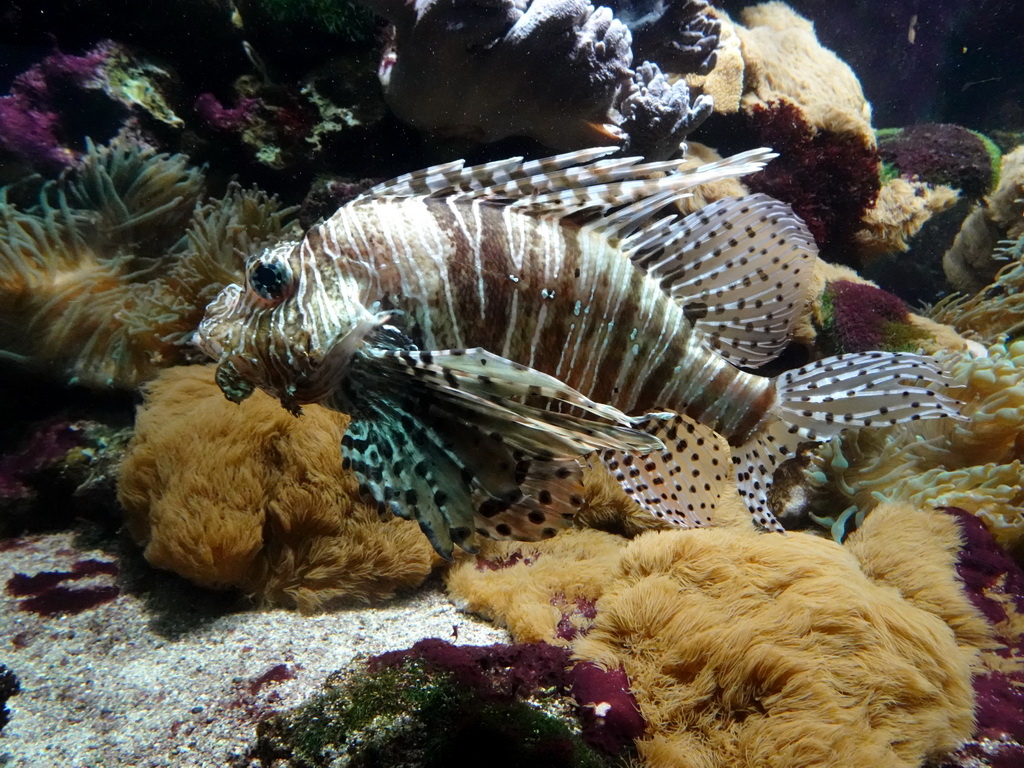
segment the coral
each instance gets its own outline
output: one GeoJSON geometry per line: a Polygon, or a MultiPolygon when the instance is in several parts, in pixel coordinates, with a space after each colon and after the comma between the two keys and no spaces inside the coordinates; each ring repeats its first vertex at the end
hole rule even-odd
{"type": "Polygon", "coordinates": [[[17,676],[10,668],[5,665],[0,664],[0,733],[10,720],[10,713],[7,707],[7,702],[10,697],[17,695],[20,691],[20,682],[17,676]]]}
{"type": "Polygon", "coordinates": [[[111,99],[121,103],[131,111],[142,112],[161,122],[174,127],[181,127],[185,124],[170,108],[158,85],[169,80],[172,76],[168,71],[148,63],[137,61],[125,47],[111,41],[100,43],[95,50],[103,55],[105,60],[100,72],[100,86],[111,99]]]}
{"type": "MultiPolygon", "coordinates": [[[[715,529],[696,536],[647,534],[633,543],[622,559],[620,579],[600,603],[596,628],[575,646],[576,654],[610,665],[621,661],[629,675],[647,721],[661,725],[637,746],[649,765],[669,765],[685,758],[702,765],[743,766],[779,765],[836,766],[918,765],[925,757],[942,754],[971,732],[973,703],[970,686],[970,652],[958,647],[952,631],[939,617],[908,602],[896,592],[869,580],[852,557],[831,543],[793,533],[790,540],[715,529]]],[[[969,612],[949,572],[946,590],[969,612]]]]}
{"type": "MultiPolygon", "coordinates": [[[[810,349],[813,356],[821,356],[824,349],[835,348],[835,341],[819,335],[832,317],[831,296],[828,286],[840,283],[861,285],[869,289],[879,289],[876,284],[859,276],[853,269],[818,259],[815,264],[812,279],[808,291],[812,299],[794,329],[793,341],[810,349]]],[[[892,328],[896,332],[891,341],[899,341],[901,337],[908,345],[929,355],[950,352],[981,351],[981,346],[963,338],[950,326],[937,321],[928,316],[908,312],[903,322],[892,328]]],[[[867,296],[880,296],[872,291],[867,291],[867,296]]]]}
{"type": "Polygon", "coordinates": [[[990,343],[1005,335],[1012,339],[1020,336],[1024,330],[1024,234],[1015,241],[1003,241],[994,253],[995,258],[1010,261],[995,276],[993,283],[983,288],[973,296],[955,295],[948,297],[931,308],[929,315],[939,321],[951,324],[960,332],[984,342],[990,343]]]}
{"type": "Polygon", "coordinates": [[[66,140],[59,112],[58,93],[68,87],[76,88],[96,81],[103,56],[98,51],[81,57],[53,54],[14,79],[9,95],[0,98],[0,145],[42,171],[60,170],[71,164],[75,158],[75,153],[65,145],[66,140]]]}
{"type": "Polygon", "coordinates": [[[317,170],[322,169],[322,158],[332,150],[344,150],[344,143],[352,144],[363,139],[386,112],[377,77],[372,69],[373,53],[360,46],[348,47],[345,55],[332,58],[293,80],[274,80],[256,54],[250,51],[250,59],[259,74],[246,74],[235,79],[230,88],[213,93],[202,93],[195,99],[194,108],[200,122],[214,132],[219,152],[239,148],[258,163],[275,170],[291,169],[309,172],[312,161],[319,161],[317,170]],[[224,142],[225,135],[235,141],[224,142]]]}
{"type": "Polygon", "coordinates": [[[769,194],[790,204],[794,210],[808,225],[825,258],[850,262],[861,219],[875,202],[880,188],[877,151],[872,144],[863,140],[858,134],[842,133],[826,128],[817,128],[806,119],[803,112],[791,102],[781,101],[764,104],[757,103],[747,108],[748,121],[759,141],[781,153],[763,171],[745,180],[751,189],[769,194]]]}
{"type": "Polygon", "coordinates": [[[0,345],[6,355],[65,376],[71,381],[94,387],[134,387],[163,367],[201,357],[191,348],[191,337],[209,301],[222,286],[238,279],[243,254],[283,237],[290,212],[259,190],[243,190],[232,184],[224,198],[199,205],[205,183],[201,171],[189,167],[185,156],[161,154],[121,138],[104,147],[90,145],[79,169],[44,187],[38,206],[25,210],[13,205],[0,190],[0,345]]]}
{"type": "Polygon", "coordinates": [[[708,74],[686,73],[685,79],[692,90],[710,97],[713,101],[715,112],[725,114],[736,113],[740,107],[740,101],[744,91],[744,75],[745,67],[739,35],[735,24],[723,10],[711,7],[708,12],[717,19],[719,24],[719,42],[716,51],[716,65],[708,74]]]}
{"type": "Polygon", "coordinates": [[[743,9],[740,17],[743,25],[738,28],[745,65],[746,90],[742,98],[742,109],[746,112],[780,103],[794,106],[802,121],[819,131],[848,138],[854,144],[868,148],[874,147],[870,107],[852,70],[832,52],[818,42],[812,23],[781,2],[769,2],[743,9]]]}
{"type": "Polygon", "coordinates": [[[916,351],[922,338],[928,336],[922,330],[911,325],[909,311],[901,299],[870,284],[845,280],[837,280],[828,283],[820,300],[820,329],[818,333],[818,342],[822,350],[829,354],[875,350],[902,351],[916,351]]]}
{"type": "Polygon", "coordinates": [[[622,151],[627,154],[641,154],[647,157],[669,157],[678,150],[680,144],[689,133],[709,116],[712,110],[711,99],[699,98],[691,102],[688,87],[683,79],[672,86],[656,66],[646,61],[636,69],[629,93],[617,107],[622,117],[619,127],[627,136],[622,151]]]}
{"type": "Polygon", "coordinates": [[[559,625],[565,622],[576,627],[576,634],[584,634],[593,619],[582,620],[575,609],[578,600],[596,601],[600,598],[627,540],[598,531],[584,529],[567,531],[547,542],[482,542],[481,556],[461,562],[446,575],[447,589],[459,608],[497,621],[509,627],[519,642],[544,641],[567,646],[569,641],[559,637],[559,625]],[[491,563],[505,563],[504,567],[492,567],[491,563]]]}
{"type": "Polygon", "coordinates": [[[601,133],[594,127],[606,124],[615,97],[632,76],[629,32],[607,9],[597,10],[586,0],[536,1],[523,7],[508,0],[472,10],[457,2],[436,1],[416,6],[377,0],[369,7],[395,25],[394,48],[386,52],[379,71],[387,102],[398,117],[413,126],[432,133],[488,141],[516,135],[527,135],[555,148],[569,148],[601,142],[601,133]]]}
{"type": "Polygon", "coordinates": [[[869,518],[849,549],[797,531],[784,537],[757,534],[740,525],[683,531],[646,532],[631,542],[593,531],[571,531],[539,544],[495,545],[486,559],[500,551],[506,567],[480,569],[478,559],[464,558],[447,577],[450,593],[465,606],[506,624],[516,638],[547,633],[553,643],[557,626],[549,612],[560,593],[586,597],[597,605],[591,627],[572,640],[573,656],[608,670],[624,669],[649,729],[637,745],[646,765],[757,766],[836,766],[919,765],[927,757],[939,757],[972,733],[971,664],[979,648],[989,642],[989,628],[961,592],[954,569],[958,540],[956,523],[941,513],[892,506],[869,518]]]}
{"type": "MultiPolygon", "coordinates": [[[[1022,488],[1024,446],[1024,341],[1008,345],[992,345],[982,357],[964,353],[946,353],[944,365],[954,381],[964,387],[956,391],[966,420],[939,425],[916,423],[912,429],[901,426],[872,431],[850,432],[803,455],[803,466],[793,482],[803,490],[794,506],[803,507],[834,528],[833,533],[840,539],[851,524],[861,520],[882,501],[904,501],[922,507],[955,505],[981,517],[1002,545],[1012,548],[1024,541],[1024,492],[1022,488]]],[[[790,517],[799,515],[792,509],[790,517]]]]}
{"type": "Polygon", "coordinates": [[[295,710],[277,715],[257,725],[257,743],[248,756],[278,766],[328,766],[339,756],[350,766],[411,765],[430,767],[465,763],[465,755],[486,751],[489,766],[541,765],[546,766],[610,766],[617,763],[584,744],[566,698],[568,653],[543,644],[483,647],[460,647],[429,639],[408,650],[371,658],[365,669],[337,674],[328,679],[323,692],[295,710]]]}
{"type": "Polygon", "coordinates": [[[1002,265],[998,258],[999,241],[1006,239],[1014,240],[1024,235],[1024,145],[1003,156],[997,189],[983,199],[969,214],[952,245],[943,258],[943,267],[950,284],[957,290],[967,294],[974,294],[983,289],[1002,265]]]}
{"type": "Polygon", "coordinates": [[[891,178],[883,184],[874,205],[865,212],[861,222],[862,228],[855,234],[861,261],[866,262],[882,254],[909,251],[910,241],[931,217],[952,207],[959,198],[958,192],[951,187],[942,185],[935,186],[921,181],[911,181],[901,178],[891,178]]]}
{"type": "MultiPolygon", "coordinates": [[[[587,0],[535,0],[527,4],[509,0],[478,7],[451,0],[409,4],[387,0],[366,0],[368,6],[395,25],[394,43],[384,54],[379,73],[389,107],[406,123],[437,136],[482,142],[523,135],[556,149],[571,149],[626,140],[633,151],[656,157],[677,148],[679,138],[695,128],[710,111],[710,100],[698,96],[691,104],[686,82],[669,83],[654,60],[633,71],[630,67],[633,57],[630,30],[605,7],[596,8],[587,0]]],[[[666,39],[673,63],[687,63],[705,69],[714,61],[715,21],[704,15],[705,3],[680,1],[669,5],[654,26],[686,31],[672,41],[670,34],[642,32],[649,48],[665,48],[659,40],[666,39]]]]}
{"type": "Polygon", "coordinates": [[[130,430],[121,430],[93,421],[81,420],[72,422],[58,418],[34,426],[25,442],[11,453],[0,456],[0,535],[64,524],[69,520],[96,511],[106,517],[114,498],[114,481],[117,475],[117,468],[130,435],[130,430]]]}
{"type": "Polygon", "coordinates": [[[81,155],[80,137],[84,135],[100,136],[105,139],[116,134],[131,116],[148,115],[161,122],[177,127],[183,123],[171,110],[154,82],[168,79],[168,73],[152,65],[136,61],[127,48],[106,40],[81,56],[76,56],[55,52],[14,79],[9,96],[0,97],[0,145],[40,172],[51,172],[70,167],[81,155]]]}
{"type": "Polygon", "coordinates": [[[656,62],[667,71],[675,73],[692,73],[703,76],[709,74],[716,66],[721,22],[705,0],[671,0],[664,2],[645,0],[611,0],[608,4],[617,18],[631,30],[634,62],[656,62]]]}
{"type": "Polygon", "coordinates": [[[261,391],[239,405],[226,401],[215,383],[212,365],[171,368],[148,386],[145,405],[138,411],[135,435],[121,469],[119,495],[129,532],[144,548],[147,561],[207,587],[240,589],[264,602],[314,611],[334,601],[382,599],[400,588],[420,585],[436,560],[430,546],[413,521],[379,519],[374,506],[359,502],[356,479],[342,470],[338,451],[347,418],[319,407],[311,407],[297,420],[261,391]]]}
{"type": "Polygon", "coordinates": [[[571,692],[580,709],[580,717],[583,723],[584,735],[588,742],[610,754],[620,753],[645,734],[646,726],[635,697],[630,689],[628,678],[623,668],[605,669],[595,663],[583,661],[576,664],[570,672],[572,682],[571,692]]]}
{"type": "Polygon", "coordinates": [[[878,147],[883,162],[890,166],[897,175],[937,185],[945,185],[958,189],[967,197],[976,198],[990,191],[998,178],[1001,157],[998,149],[987,137],[958,125],[927,123],[899,129],[880,130],[877,134],[878,147]]]}
{"type": "Polygon", "coordinates": [[[985,765],[1007,768],[1024,763],[1024,571],[1006,555],[979,520],[964,510],[948,508],[960,526],[964,544],[959,553],[957,569],[970,599],[994,627],[996,642],[981,655],[981,669],[975,673],[974,682],[977,702],[975,735],[943,763],[943,768],[955,768],[985,765]]]}
{"type": "Polygon", "coordinates": [[[312,134],[316,112],[312,104],[298,93],[289,89],[270,86],[252,75],[244,75],[234,82],[235,106],[226,108],[212,93],[203,93],[196,100],[194,107],[197,114],[207,126],[221,133],[235,134],[252,153],[257,162],[279,171],[293,164],[308,149],[307,140],[312,134]]]}
{"type": "Polygon", "coordinates": [[[879,160],[870,123],[870,108],[852,71],[836,55],[819,44],[812,24],[782,2],[769,2],[743,9],[741,17],[744,26],[736,26],[744,61],[744,92],[739,106],[758,142],[775,149],[782,156],[747,181],[750,187],[788,202],[807,223],[827,259],[847,263],[854,263],[855,233],[880,192],[879,160]]]}

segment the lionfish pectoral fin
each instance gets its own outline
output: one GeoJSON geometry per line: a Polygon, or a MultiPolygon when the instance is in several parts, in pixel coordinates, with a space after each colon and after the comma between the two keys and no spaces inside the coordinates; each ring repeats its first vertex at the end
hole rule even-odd
{"type": "Polygon", "coordinates": [[[948,391],[958,385],[942,371],[937,360],[923,355],[879,351],[829,357],[783,374],[775,379],[776,403],[766,424],[744,444],[732,450],[740,493],[756,521],[767,529],[781,531],[782,527],[768,508],[768,499],[775,469],[784,461],[794,456],[801,442],[826,442],[849,428],[885,427],[909,421],[940,418],[962,419],[959,409],[960,404],[948,391]]]}
{"type": "Polygon", "coordinates": [[[455,543],[468,551],[474,550],[472,522],[474,507],[466,494],[448,493],[445,488],[462,481],[458,459],[445,450],[443,438],[410,412],[409,404],[383,399],[366,412],[352,418],[342,441],[343,466],[353,472],[361,482],[360,491],[376,500],[380,511],[387,510],[400,517],[416,520],[431,545],[440,556],[450,561],[455,543]]]}
{"type": "Polygon", "coordinates": [[[230,361],[225,361],[216,366],[215,381],[227,399],[236,404],[241,402],[254,393],[255,385],[241,377],[230,361]]]}
{"type": "Polygon", "coordinates": [[[415,518],[441,557],[450,558],[454,545],[474,552],[477,534],[499,538],[547,538],[571,522],[572,514],[580,503],[581,471],[577,459],[593,451],[608,448],[649,451],[662,445],[656,438],[631,428],[627,417],[611,407],[596,403],[551,377],[482,350],[434,352],[369,348],[356,355],[334,405],[353,417],[343,443],[344,460],[375,499],[400,516],[415,518]]]}
{"type": "Polygon", "coordinates": [[[708,526],[727,474],[728,451],[724,440],[713,431],[683,415],[675,413],[652,413],[632,420],[633,427],[659,439],[663,444],[663,448],[645,455],[609,449],[601,452],[601,461],[626,492],[648,513],[665,523],[684,528],[708,526]]]}
{"type": "MultiPolygon", "coordinates": [[[[757,367],[775,358],[783,351],[806,304],[816,246],[805,224],[788,205],[761,193],[737,198],[723,198],[680,220],[662,219],[624,239],[623,247],[635,264],[660,282],[663,289],[683,307],[692,324],[702,335],[705,345],[740,367],[757,367]]],[[[629,208],[615,212],[615,216],[630,216],[629,208]]]]}

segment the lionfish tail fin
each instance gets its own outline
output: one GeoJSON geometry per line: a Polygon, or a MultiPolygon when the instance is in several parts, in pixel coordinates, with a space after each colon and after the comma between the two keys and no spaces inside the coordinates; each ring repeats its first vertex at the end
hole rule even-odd
{"type": "Polygon", "coordinates": [[[775,379],[776,395],[775,416],[748,441],[733,450],[733,460],[741,495],[758,523],[771,530],[783,530],[768,507],[768,493],[775,469],[785,460],[793,456],[801,442],[825,442],[849,428],[884,427],[910,421],[943,418],[963,419],[960,410],[961,403],[950,393],[958,384],[946,374],[934,358],[917,354],[878,351],[829,357],[783,374],[775,379]]]}
{"type": "Polygon", "coordinates": [[[683,528],[702,527],[709,525],[724,481],[727,476],[727,447],[725,441],[713,431],[683,415],[675,413],[652,413],[632,420],[633,427],[655,437],[663,443],[663,449],[643,455],[633,452],[608,449],[601,452],[601,461],[627,494],[646,512],[664,523],[683,528]]]}
{"type": "Polygon", "coordinates": [[[613,449],[648,453],[663,446],[657,438],[632,428],[629,419],[616,409],[592,401],[552,377],[479,349],[434,352],[370,348],[356,354],[332,404],[353,417],[342,445],[345,465],[357,475],[365,492],[377,501],[380,510],[416,520],[438,554],[450,560],[454,545],[475,552],[477,535],[528,540],[547,538],[570,524],[576,508],[582,503],[582,474],[578,459],[594,450],[613,449]]]}

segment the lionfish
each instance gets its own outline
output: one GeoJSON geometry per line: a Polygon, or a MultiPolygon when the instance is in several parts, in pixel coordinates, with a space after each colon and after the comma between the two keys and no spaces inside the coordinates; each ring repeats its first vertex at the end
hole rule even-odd
{"type": "Polygon", "coordinates": [[[478,538],[546,539],[570,524],[582,500],[583,466],[603,465],[644,509],[666,522],[685,527],[707,525],[729,471],[716,432],[730,443],[736,483],[757,524],[770,530],[782,530],[767,502],[774,469],[804,441],[825,441],[847,428],[959,415],[937,362],[916,354],[879,352],[835,356],[769,379],[744,370],[763,365],[781,353],[805,304],[816,248],[805,225],[786,204],[761,194],[719,200],[684,218],[673,204],[697,184],[756,172],[775,154],[763,148],[683,171],[677,161],[645,162],[635,157],[608,157],[615,149],[604,146],[526,162],[521,157],[466,168],[462,160],[397,177],[352,200],[296,242],[285,242],[247,259],[244,285],[230,285],[210,304],[196,341],[218,364],[217,381],[229,399],[238,402],[260,387],[297,415],[303,403],[320,403],[351,416],[342,444],[343,461],[382,511],[417,520],[437,552],[450,560],[454,545],[473,553],[478,538]]]}

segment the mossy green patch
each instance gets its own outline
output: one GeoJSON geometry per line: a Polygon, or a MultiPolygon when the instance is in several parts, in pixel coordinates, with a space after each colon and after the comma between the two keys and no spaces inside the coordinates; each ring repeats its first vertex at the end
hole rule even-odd
{"type": "Polygon", "coordinates": [[[569,768],[602,768],[616,763],[587,745],[567,718],[548,713],[538,702],[513,699],[462,685],[455,676],[414,659],[396,666],[335,676],[328,681],[323,692],[298,709],[272,717],[258,726],[258,741],[254,754],[267,764],[308,768],[332,765],[340,759],[348,766],[417,766],[441,768],[464,762],[468,755],[479,755],[481,761],[497,768],[511,768],[518,765],[539,765],[569,768]]]}
{"type": "Polygon", "coordinates": [[[1001,170],[1002,152],[996,143],[987,136],[975,130],[967,129],[981,141],[991,161],[992,175],[992,180],[989,189],[994,189],[998,186],[1001,170]]]}
{"type": "Polygon", "coordinates": [[[884,185],[900,176],[900,172],[898,168],[893,162],[883,161],[880,164],[880,182],[884,187],[884,185]]]}
{"type": "Polygon", "coordinates": [[[908,323],[893,321],[884,324],[882,328],[882,349],[891,352],[916,352],[920,347],[922,341],[932,338],[927,332],[908,323]]]}
{"type": "Polygon", "coordinates": [[[258,0],[273,20],[288,25],[296,25],[311,24],[330,33],[352,42],[368,41],[372,38],[374,29],[374,18],[373,14],[352,0],[258,0]]]}

